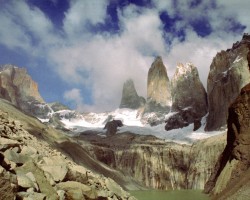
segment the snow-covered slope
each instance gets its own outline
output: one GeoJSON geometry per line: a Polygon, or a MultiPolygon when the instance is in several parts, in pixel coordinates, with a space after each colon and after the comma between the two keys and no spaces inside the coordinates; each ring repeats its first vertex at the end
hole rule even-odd
{"type": "MultiPolygon", "coordinates": [[[[59,121],[63,124],[64,128],[69,129],[74,134],[78,134],[84,131],[91,130],[95,131],[104,136],[106,131],[104,127],[107,122],[113,119],[118,119],[123,122],[124,126],[119,128],[118,134],[125,132],[131,132],[136,134],[145,135],[153,135],[160,138],[170,141],[181,143],[192,143],[197,140],[207,138],[224,132],[226,131],[222,131],[206,132],[204,130],[206,119],[206,115],[202,120],[202,124],[201,128],[194,132],[193,129],[193,124],[190,125],[181,129],[176,129],[168,131],[165,130],[165,123],[155,126],[151,126],[142,122],[141,117],[139,110],[126,109],[125,108],[121,109],[118,109],[112,112],[96,113],[83,113],[81,114],[71,110],[62,110],[54,112],[50,112],[49,118],[56,116],[59,121]]],[[[170,113],[165,116],[165,120],[166,119],[175,113],[170,113]]],[[[49,122],[51,119],[41,119],[39,120],[49,122]]]]}

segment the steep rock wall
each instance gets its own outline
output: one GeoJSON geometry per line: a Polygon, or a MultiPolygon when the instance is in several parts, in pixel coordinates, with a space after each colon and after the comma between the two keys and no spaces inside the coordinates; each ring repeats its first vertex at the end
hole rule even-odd
{"type": "Polygon", "coordinates": [[[169,79],[167,73],[166,68],[164,65],[161,57],[157,57],[152,64],[148,72],[147,87],[147,103],[145,108],[145,112],[152,112],[156,111],[157,112],[161,111],[162,112],[167,112],[167,108],[171,106],[171,88],[169,79]]]}
{"type": "Polygon", "coordinates": [[[217,130],[226,126],[226,122],[228,115],[228,108],[230,104],[234,101],[239,94],[241,89],[250,82],[250,74],[249,70],[250,62],[250,35],[244,35],[242,41],[237,43],[233,45],[232,49],[226,51],[222,51],[216,55],[211,64],[207,84],[208,101],[209,109],[209,114],[207,120],[206,130],[208,131],[217,130]]]}
{"type": "Polygon", "coordinates": [[[229,112],[228,121],[227,144],[223,152],[218,160],[215,168],[208,182],[206,183],[205,192],[210,193],[219,196],[215,196],[216,199],[246,199],[246,197],[249,197],[250,191],[246,186],[250,186],[250,151],[249,153],[250,145],[250,84],[249,84],[243,88],[240,95],[230,107],[229,112]]]}
{"type": "Polygon", "coordinates": [[[81,136],[79,137],[85,140],[89,140],[93,145],[88,146],[88,152],[96,159],[111,167],[120,171],[128,177],[132,177],[140,183],[149,188],[162,189],[203,189],[205,184],[212,172],[219,155],[225,146],[225,136],[216,136],[196,143],[192,146],[166,142],[153,136],[141,136],[130,133],[122,133],[107,139],[103,138],[100,140],[86,136],[81,136]]]}

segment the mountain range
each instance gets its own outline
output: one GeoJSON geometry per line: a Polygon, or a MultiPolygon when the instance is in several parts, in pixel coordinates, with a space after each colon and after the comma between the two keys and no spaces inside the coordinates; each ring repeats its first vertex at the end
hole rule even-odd
{"type": "MultiPolygon", "coordinates": [[[[249,180],[243,176],[249,174],[249,121],[250,46],[250,38],[249,34],[244,34],[242,40],[233,44],[232,48],[218,53],[213,59],[207,81],[207,91],[203,86],[199,78],[198,70],[192,63],[178,64],[174,75],[170,81],[166,68],[160,56],[156,57],[148,71],[147,92],[147,98],[139,97],[132,79],[127,80],[123,86],[120,106],[117,110],[104,113],[80,113],[65,106],[58,102],[46,103],[39,93],[38,86],[27,73],[26,69],[11,65],[3,65],[0,69],[0,126],[1,130],[0,145],[0,159],[1,163],[0,176],[8,180],[7,188],[13,196],[18,195],[22,200],[25,196],[40,195],[44,198],[52,193],[56,200],[58,195],[75,199],[79,197],[72,197],[74,191],[82,190],[82,198],[92,198],[115,199],[133,199],[115,183],[127,190],[151,188],[156,189],[202,189],[216,198],[227,199],[238,196],[243,198],[248,192],[249,180]],[[56,165],[46,158],[52,155],[53,149],[57,150],[56,154],[62,168],[69,169],[61,180],[55,178],[50,170],[56,165]],[[103,127],[113,119],[121,119],[124,125],[113,137],[106,137],[103,127]],[[75,182],[87,177],[76,170],[77,165],[85,167],[82,171],[91,170],[92,176],[83,186],[75,182]],[[38,149],[37,156],[29,158],[35,147],[38,149]],[[101,174],[108,178],[99,180],[95,174],[101,174]],[[61,161],[64,155],[69,157],[66,163],[61,161]],[[51,147],[43,155],[43,150],[47,145],[51,147]],[[39,170],[48,175],[42,176],[37,174],[39,170]],[[43,181],[48,185],[49,191],[44,188],[43,181]],[[70,164],[69,160],[75,161],[74,168],[70,164]],[[29,180],[29,185],[22,184],[24,180],[29,180]],[[31,176],[28,169],[36,170],[31,176]],[[90,195],[87,191],[95,187],[90,195]],[[116,183],[109,181],[111,177],[116,183]]],[[[5,185],[0,179],[0,186],[5,185]]],[[[8,194],[0,189],[0,193],[8,194]]]]}

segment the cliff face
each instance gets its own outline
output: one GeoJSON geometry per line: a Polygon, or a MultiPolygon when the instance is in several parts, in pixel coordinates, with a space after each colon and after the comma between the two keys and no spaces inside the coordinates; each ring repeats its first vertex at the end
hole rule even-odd
{"type": "Polygon", "coordinates": [[[250,145],[250,83],[241,90],[240,95],[229,108],[228,125],[227,140],[227,144],[216,165],[215,169],[208,182],[206,183],[205,192],[212,193],[218,199],[232,199],[237,197],[237,199],[245,199],[250,192],[249,188],[250,184],[250,151],[249,153],[250,145]]]}
{"type": "Polygon", "coordinates": [[[38,90],[38,86],[36,82],[32,80],[32,78],[27,74],[27,70],[23,68],[19,68],[15,66],[11,65],[5,65],[0,67],[0,97],[5,99],[11,102],[18,107],[23,110],[29,113],[34,112],[38,109],[34,109],[33,105],[39,103],[39,104],[44,103],[44,101],[40,94],[38,90]]]}
{"type": "Polygon", "coordinates": [[[145,99],[142,97],[138,96],[137,92],[135,88],[134,83],[132,79],[130,79],[126,81],[123,86],[122,97],[120,105],[120,108],[124,108],[137,109],[145,105],[145,99]]]}
{"type": "Polygon", "coordinates": [[[228,108],[230,104],[234,101],[239,94],[242,87],[243,87],[250,82],[250,74],[249,70],[250,62],[250,36],[244,34],[242,41],[237,43],[233,45],[232,49],[218,53],[213,60],[211,65],[207,83],[208,100],[209,110],[209,114],[207,120],[206,130],[209,131],[220,129],[221,127],[225,127],[228,114],[228,108]]]}
{"type": "Polygon", "coordinates": [[[170,106],[171,106],[171,93],[170,84],[166,69],[164,65],[161,57],[157,57],[152,64],[150,68],[148,73],[147,88],[147,101],[146,105],[145,112],[155,112],[153,111],[160,112],[166,112],[168,111],[170,106]]]}
{"type": "Polygon", "coordinates": [[[205,90],[199,78],[198,72],[197,68],[190,63],[185,64],[187,65],[178,64],[176,71],[171,81],[172,95],[172,106],[171,111],[178,112],[166,120],[166,130],[170,130],[176,128],[181,128],[195,122],[199,122],[203,116],[207,113],[207,95],[205,90]]]}
{"type": "Polygon", "coordinates": [[[27,70],[23,68],[19,68],[15,66],[11,65],[5,65],[0,68],[0,87],[2,92],[1,93],[1,97],[5,98],[11,101],[14,105],[19,106],[21,106],[22,103],[26,101],[33,100],[43,103],[44,101],[42,97],[40,96],[37,83],[33,81],[31,77],[27,74],[27,70]]]}
{"type": "Polygon", "coordinates": [[[198,142],[192,146],[170,143],[164,141],[153,136],[141,136],[130,133],[125,133],[121,134],[117,134],[111,138],[102,138],[100,143],[97,137],[90,138],[88,133],[87,135],[82,134],[76,139],[80,140],[89,141],[92,145],[87,147],[88,151],[92,153],[92,157],[115,169],[120,171],[128,177],[132,177],[145,186],[157,189],[203,189],[204,185],[211,173],[219,154],[225,146],[225,136],[221,136],[213,137],[203,141],[198,142]]]}

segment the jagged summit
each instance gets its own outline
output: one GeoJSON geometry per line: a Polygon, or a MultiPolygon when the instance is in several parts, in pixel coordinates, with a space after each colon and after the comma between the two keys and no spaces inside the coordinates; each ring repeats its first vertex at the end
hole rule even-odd
{"type": "Polygon", "coordinates": [[[181,128],[188,125],[192,123],[196,123],[194,130],[200,127],[200,121],[203,116],[207,114],[207,95],[205,89],[200,80],[197,68],[191,63],[186,63],[185,65],[180,62],[177,66],[176,71],[171,81],[172,91],[172,111],[177,113],[166,120],[166,130],[170,130],[176,128],[181,128]]]}
{"type": "Polygon", "coordinates": [[[132,79],[129,79],[124,83],[123,88],[122,97],[121,102],[119,107],[121,108],[125,108],[138,109],[140,107],[144,106],[145,102],[145,99],[142,97],[138,96],[137,92],[135,88],[134,83],[132,79]]]}
{"type": "Polygon", "coordinates": [[[187,76],[200,76],[198,75],[198,71],[197,68],[193,65],[194,64],[189,62],[184,65],[183,63],[179,63],[177,64],[175,73],[172,79],[172,82],[182,76],[187,78],[187,76]]]}

